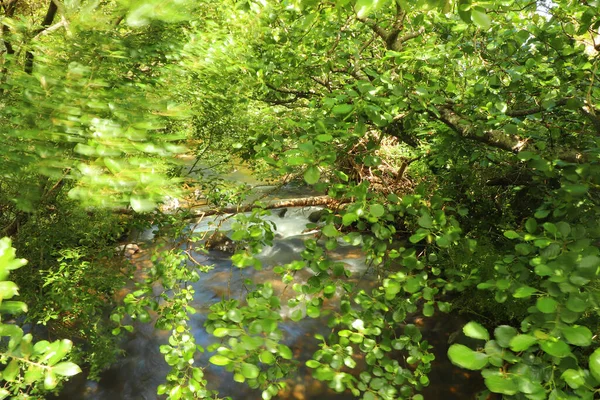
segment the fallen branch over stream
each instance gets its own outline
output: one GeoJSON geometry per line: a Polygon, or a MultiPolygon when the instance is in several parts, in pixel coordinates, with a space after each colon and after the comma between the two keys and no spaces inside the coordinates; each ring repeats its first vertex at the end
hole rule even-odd
{"type": "MultiPolygon", "coordinates": [[[[331,208],[351,202],[351,199],[345,199],[337,200],[327,196],[313,196],[311,197],[307,197],[281,200],[267,201],[263,208],[268,209],[295,207],[322,206],[327,206],[331,208]]],[[[260,207],[255,203],[246,205],[212,209],[202,208],[196,208],[192,209],[190,218],[202,217],[223,214],[232,214],[251,211],[252,209],[260,207]]]]}

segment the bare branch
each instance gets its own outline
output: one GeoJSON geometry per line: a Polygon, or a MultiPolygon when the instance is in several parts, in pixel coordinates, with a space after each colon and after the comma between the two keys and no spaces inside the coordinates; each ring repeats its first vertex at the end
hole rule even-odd
{"type": "Polygon", "coordinates": [[[44,36],[53,32],[61,28],[62,27],[67,27],[67,23],[66,19],[62,18],[61,21],[43,30],[33,37],[33,41],[34,40],[41,36],[44,36]]]}

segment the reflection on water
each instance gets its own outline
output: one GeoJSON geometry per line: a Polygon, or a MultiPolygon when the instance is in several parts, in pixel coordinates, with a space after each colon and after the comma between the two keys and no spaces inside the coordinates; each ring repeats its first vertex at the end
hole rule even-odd
{"type": "MultiPolygon", "coordinates": [[[[251,278],[258,282],[271,282],[274,290],[282,299],[282,316],[286,317],[290,312],[285,303],[295,293],[281,282],[280,277],[272,272],[271,267],[287,263],[300,258],[299,254],[303,247],[303,242],[310,234],[303,234],[309,215],[315,208],[289,209],[286,213],[274,212],[268,219],[274,222],[277,227],[277,238],[272,247],[265,248],[259,256],[263,265],[263,271],[256,271],[250,268],[242,270],[233,267],[227,255],[215,251],[207,255],[194,254],[199,262],[214,266],[213,270],[201,275],[201,279],[194,284],[196,293],[193,305],[198,312],[191,316],[190,322],[197,344],[206,347],[218,340],[205,332],[203,326],[209,306],[228,294],[238,299],[245,296],[244,280],[251,278]]],[[[170,332],[155,330],[151,324],[136,323],[134,333],[129,336],[123,345],[126,355],[121,361],[104,373],[99,383],[87,382],[80,379],[68,384],[61,398],[68,399],[112,400],[121,399],[157,399],[156,388],[164,379],[169,369],[159,351],[159,346],[167,342],[170,332]]],[[[423,393],[426,399],[471,399],[482,386],[479,378],[451,365],[446,356],[449,335],[459,330],[465,322],[453,315],[438,314],[432,318],[414,317],[412,322],[421,328],[424,338],[434,346],[436,357],[430,377],[431,384],[423,393]]],[[[286,343],[294,351],[295,359],[300,362],[297,376],[289,377],[289,389],[279,395],[278,399],[354,399],[350,394],[338,394],[329,389],[326,384],[312,379],[310,370],[303,364],[318,348],[313,334],[320,333],[326,335],[330,332],[324,318],[317,319],[306,318],[298,323],[285,319],[280,325],[286,343]]],[[[209,366],[205,372],[210,387],[219,390],[222,396],[228,395],[235,399],[261,399],[260,392],[251,390],[245,385],[234,382],[231,374],[219,367],[209,366]]],[[[366,289],[375,281],[369,277],[364,258],[357,248],[341,244],[332,257],[341,262],[353,273],[352,278],[366,289]]],[[[135,254],[134,260],[141,275],[150,262],[146,253],[135,254]]],[[[215,229],[209,220],[193,226],[194,230],[200,232],[215,229]]],[[[300,270],[295,277],[296,281],[305,281],[313,275],[310,270],[300,270]]],[[[209,354],[198,353],[196,361],[200,365],[208,365],[209,354]]],[[[228,231],[231,222],[226,219],[221,221],[221,230],[228,231]]],[[[326,308],[336,306],[334,298],[326,304],[326,308]]]]}

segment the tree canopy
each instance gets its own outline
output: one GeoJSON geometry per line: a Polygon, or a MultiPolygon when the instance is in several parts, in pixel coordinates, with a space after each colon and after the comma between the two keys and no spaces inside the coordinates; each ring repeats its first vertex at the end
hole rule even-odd
{"type": "MultiPolygon", "coordinates": [[[[277,397],[296,363],[280,327],[283,306],[297,309],[288,317],[295,322],[320,317],[328,300],[341,288],[339,307],[329,317],[330,336],[315,335],[320,348],[305,365],[332,389],[366,399],[421,399],[435,355],[409,316],[454,312],[467,314],[472,321],[463,327],[464,336],[480,341],[477,349],[453,342],[446,355],[458,367],[481,372],[487,392],[515,399],[594,399],[600,391],[599,307],[600,241],[600,1],[343,0],[60,1],[4,0],[0,2],[0,228],[32,266],[15,271],[15,283],[4,280],[0,286],[0,313],[16,315],[27,308],[11,299],[19,286],[29,308],[27,322],[48,326],[59,341],[33,341],[14,321],[0,324],[0,335],[11,339],[0,355],[4,385],[0,397],[39,397],[85,365],[93,378],[118,356],[118,336],[133,329],[130,319],[146,322],[157,312],[156,327],[173,331],[168,343],[159,349],[172,370],[157,392],[170,398],[218,398],[193,356],[199,351],[211,351],[210,363],[233,372],[233,379],[260,390],[263,400],[277,397]],[[158,252],[149,278],[121,300],[115,295],[132,273],[113,249],[132,231],[155,226],[159,236],[204,244],[187,226],[191,210],[161,211],[160,205],[175,197],[202,195],[213,212],[244,204],[250,212],[236,215],[231,240],[236,243],[231,260],[235,267],[261,269],[258,253],[274,241],[274,231],[266,219],[269,206],[259,200],[247,206],[250,188],[221,181],[210,174],[191,173],[184,156],[195,157],[192,168],[225,169],[243,161],[260,179],[280,185],[293,181],[327,197],[327,206],[317,222],[308,226],[319,234],[306,238],[300,260],[273,268],[294,296],[284,305],[269,282],[251,282],[244,300],[227,297],[212,305],[205,329],[222,342],[206,349],[196,344],[188,323],[194,294],[189,282],[200,279],[207,266],[192,264],[183,246],[158,252]],[[360,246],[379,279],[371,291],[348,282],[351,272],[329,256],[342,242],[360,246]],[[313,277],[304,283],[295,278],[297,270],[310,270],[313,277]],[[160,281],[165,290],[157,299],[151,282],[160,281]],[[65,361],[72,345],[69,338],[83,345],[65,361]]],[[[16,259],[9,239],[0,241],[0,269],[12,270],[24,264],[16,259]]]]}

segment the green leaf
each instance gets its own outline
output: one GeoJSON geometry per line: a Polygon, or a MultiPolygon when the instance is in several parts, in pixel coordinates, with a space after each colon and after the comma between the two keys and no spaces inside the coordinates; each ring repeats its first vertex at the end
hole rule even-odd
{"type": "Polygon", "coordinates": [[[429,303],[425,303],[423,307],[423,315],[427,317],[430,317],[434,315],[434,308],[433,304],[429,303]]]}
{"type": "Polygon", "coordinates": [[[587,302],[587,297],[582,294],[576,293],[570,293],[566,305],[567,309],[573,312],[582,312],[586,310],[589,305],[588,300],[587,302]]]}
{"type": "Polygon", "coordinates": [[[536,303],[536,307],[539,311],[543,313],[548,314],[555,312],[557,308],[558,303],[554,298],[550,297],[541,297],[537,299],[536,303]]]}
{"type": "Polygon", "coordinates": [[[418,229],[417,232],[409,237],[409,241],[414,244],[418,243],[419,242],[430,234],[431,233],[427,230],[423,229],[418,229]]]}
{"type": "Polygon", "coordinates": [[[597,381],[600,381],[600,348],[598,348],[590,355],[589,360],[589,366],[591,374],[592,374],[597,381]]]}
{"type": "Polygon", "coordinates": [[[71,341],[67,339],[62,339],[64,340],[56,341],[50,344],[49,349],[49,353],[44,356],[41,360],[46,360],[47,364],[51,366],[55,364],[63,358],[64,358],[67,353],[69,353],[73,345],[71,341]]]}
{"type": "Polygon", "coordinates": [[[536,231],[538,226],[537,221],[533,218],[528,218],[525,225],[528,232],[532,234],[536,231]]]}
{"type": "Polygon", "coordinates": [[[31,365],[28,369],[24,375],[24,379],[25,383],[30,384],[31,384],[42,379],[44,371],[41,366],[31,365]]]}
{"type": "Polygon", "coordinates": [[[20,370],[18,361],[14,359],[12,359],[4,369],[2,372],[2,379],[6,380],[7,382],[11,382],[15,380],[16,376],[19,374],[20,370]]]}
{"type": "Polygon", "coordinates": [[[542,350],[548,354],[557,357],[562,358],[566,357],[571,354],[569,345],[561,340],[555,340],[557,341],[549,340],[540,341],[539,345],[542,350]]]}
{"type": "Polygon", "coordinates": [[[9,299],[17,295],[18,295],[18,287],[14,282],[10,281],[1,281],[0,284],[0,299],[9,299]]]}
{"type": "Polygon", "coordinates": [[[209,362],[212,364],[219,366],[223,366],[228,365],[232,363],[232,360],[224,356],[220,355],[215,355],[211,357],[210,356],[209,362]]]}
{"type": "Polygon", "coordinates": [[[333,136],[330,134],[320,134],[316,136],[317,141],[322,142],[330,142],[332,139],[333,141],[333,136]]]}
{"type": "Polygon", "coordinates": [[[428,212],[423,210],[421,213],[421,215],[418,219],[418,223],[422,228],[426,228],[429,229],[433,228],[433,222],[431,217],[428,212]]]}
{"type": "Polygon", "coordinates": [[[488,361],[488,356],[483,353],[476,352],[465,346],[460,344],[454,344],[450,346],[448,352],[448,356],[451,362],[456,365],[460,367],[472,370],[479,370],[483,368],[487,365],[488,361]]]}
{"type": "Polygon", "coordinates": [[[525,286],[521,286],[517,289],[515,291],[513,294],[513,297],[518,298],[528,298],[532,295],[537,292],[537,289],[529,286],[523,285],[525,286]]]}
{"type": "MultiPolygon", "coordinates": [[[[238,309],[232,309],[228,311],[227,314],[228,319],[236,323],[240,323],[242,320],[242,314],[240,310],[238,309]]],[[[218,337],[220,336],[214,335],[218,337]]]]}
{"type": "Polygon", "coordinates": [[[491,392],[496,393],[508,395],[512,395],[516,394],[519,390],[517,385],[515,381],[511,376],[507,375],[498,375],[494,374],[485,377],[484,381],[486,386],[491,392]]]}
{"type": "Polygon", "coordinates": [[[494,336],[497,342],[501,347],[506,348],[510,347],[510,343],[513,338],[518,334],[517,330],[513,327],[506,325],[502,325],[497,327],[494,331],[494,336]]]}
{"type": "Polygon", "coordinates": [[[358,18],[360,19],[368,17],[371,13],[377,9],[384,1],[382,0],[357,0],[354,8],[358,18]]]}
{"type": "Polygon", "coordinates": [[[566,369],[561,376],[561,377],[571,388],[576,389],[584,385],[585,383],[585,378],[584,374],[580,371],[572,369],[566,369]]]}
{"type": "Polygon", "coordinates": [[[524,334],[519,334],[515,336],[510,340],[510,349],[515,352],[520,352],[526,350],[537,342],[536,338],[530,335],[524,334]]]}
{"type": "Polygon", "coordinates": [[[27,306],[25,303],[18,301],[4,301],[0,303],[0,313],[3,314],[11,314],[15,315],[28,312],[27,311],[27,306]]]}
{"type": "Polygon", "coordinates": [[[372,204],[369,209],[372,216],[378,218],[384,215],[385,213],[385,208],[380,204],[372,204]]]}
{"type": "Polygon", "coordinates": [[[339,231],[336,229],[334,225],[330,224],[326,225],[322,228],[322,233],[327,237],[336,237],[340,235],[339,231]]]}
{"type": "Polygon", "coordinates": [[[348,212],[342,216],[342,224],[345,226],[347,226],[358,220],[359,218],[357,214],[352,212],[348,212]]]}
{"type": "Polygon", "coordinates": [[[279,355],[284,359],[289,360],[291,360],[293,356],[291,349],[288,346],[280,344],[277,346],[279,355]]]}
{"type": "Polygon", "coordinates": [[[82,372],[79,366],[72,362],[63,362],[56,364],[52,369],[53,372],[58,375],[65,376],[72,376],[82,372]]]}
{"type": "Polygon", "coordinates": [[[46,390],[50,390],[54,389],[57,385],[58,381],[55,374],[50,370],[48,370],[45,375],[44,382],[44,387],[46,390]]]}
{"type": "Polygon", "coordinates": [[[354,109],[353,105],[349,104],[336,104],[332,109],[332,113],[338,115],[344,115],[349,113],[354,109]]]}
{"type": "Polygon", "coordinates": [[[561,331],[568,342],[573,345],[585,347],[589,346],[592,342],[592,337],[593,335],[590,329],[584,326],[572,325],[574,326],[570,326],[562,327],[561,331]]]}
{"type": "Polygon", "coordinates": [[[131,196],[130,201],[131,206],[134,211],[140,213],[152,211],[156,208],[156,203],[150,199],[139,196],[131,196]]]}
{"type": "Polygon", "coordinates": [[[216,329],[213,332],[213,336],[218,337],[224,337],[228,335],[229,335],[229,330],[230,329],[221,327],[216,329]]]}
{"type": "Polygon", "coordinates": [[[504,232],[504,236],[509,239],[515,239],[520,238],[520,235],[516,232],[512,230],[509,230],[504,232]]]}
{"type": "Polygon", "coordinates": [[[476,25],[485,30],[489,29],[491,25],[491,21],[490,17],[486,14],[484,10],[478,7],[476,7],[471,10],[471,16],[472,20],[476,25]]]}
{"type": "Polygon", "coordinates": [[[320,172],[318,168],[319,167],[313,166],[309,166],[304,173],[304,180],[309,184],[315,184],[319,181],[320,177],[320,172]]]}
{"type": "Polygon", "coordinates": [[[535,212],[534,217],[537,219],[543,219],[545,218],[549,215],[550,211],[548,210],[539,210],[535,212]]]}
{"type": "Polygon", "coordinates": [[[275,358],[273,354],[269,351],[265,350],[259,354],[259,359],[261,362],[269,365],[274,363],[275,362],[275,358]]]}
{"type": "Polygon", "coordinates": [[[482,340],[486,340],[486,341],[490,339],[488,331],[481,325],[478,323],[472,321],[468,323],[463,327],[463,333],[467,336],[473,338],[482,340]]]}
{"type": "Polygon", "coordinates": [[[241,366],[241,373],[245,378],[249,379],[253,379],[257,378],[260,372],[260,369],[255,365],[248,363],[242,363],[241,366]]]}

